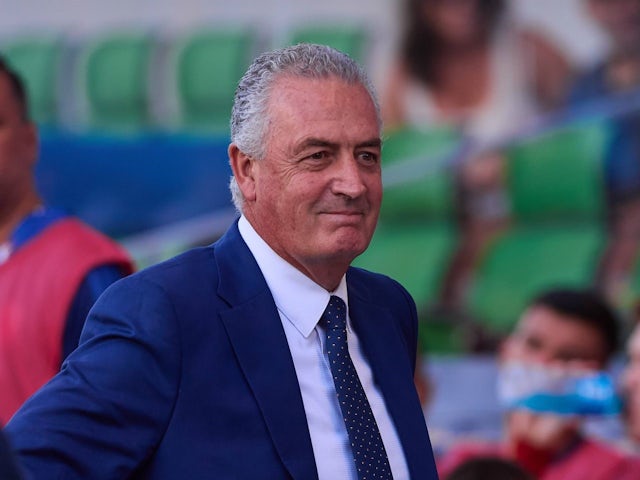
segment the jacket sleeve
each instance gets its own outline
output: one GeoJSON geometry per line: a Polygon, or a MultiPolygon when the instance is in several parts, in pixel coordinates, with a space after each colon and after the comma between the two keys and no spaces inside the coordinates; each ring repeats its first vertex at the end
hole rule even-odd
{"type": "Polygon", "coordinates": [[[117,264],[110,264],[108,265],[102,265],[91,270],[82,281],[75,295],[66,318],[62,341],[62,361],[68,357],[70,353],[77,348],[82,330],[89,311],[93,305],[109,285],[127,275],[117,264]]]}
{"type": "Polygon", "coordinates": [[[7,425],[6,432],[26,473],[32,478],[99,479],[127,478],[148,459],[161,439],[172,412],[180,384],[181,360],[179,327],[171,301],[161,287],[134,275],[112,285],[91,310],[77,350],[70,355],[57,375],[24,404],[7,425]]]}

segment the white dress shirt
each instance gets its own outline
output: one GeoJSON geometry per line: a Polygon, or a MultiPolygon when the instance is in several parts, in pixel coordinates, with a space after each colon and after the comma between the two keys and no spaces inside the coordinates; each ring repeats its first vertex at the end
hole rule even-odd
{"type": "MultiPolygon", "coordinates": [[[[310,434],[313,451],[320,480],[357,479],[356,469],[351,452],[349,439],[340,409],[324,345],[325,334],[323,329],[318,323],[332,295],[337,295],[348,305],[346,277],[342,278],[339,287],[333,292],[329,292],[277,255],[257,233],[243,215],[239,221],[240,233],[255,258],[272,294],[279,313],[291,353],[301,393],[310,434]]],[[[347,312],[347,335],[349,352],[374,414],[388,457],[394,480],[409,479],[408,466],[396,430],[381,393],[374,382],[370,367],[363,353],[347,312]]]]}

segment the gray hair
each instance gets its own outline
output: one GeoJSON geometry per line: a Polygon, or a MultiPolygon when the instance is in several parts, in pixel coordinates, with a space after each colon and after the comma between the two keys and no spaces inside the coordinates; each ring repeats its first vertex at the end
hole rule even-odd
{"type": "MultiPolygon", "coordinates": [[[[279,76],[286,75],[314,79],[326,78],[334,76],[350,84],[361,84],[366,88],[375,106],[379,128],[382,128],[379,103],[373,86],[363,68],[347,55],[328,46],[312,44],[300,44],[261,54],[255,59],[241,79],[236,90],[230,121],[231,140],[243,153],[256,159],[264,159],[269,122],[268,117],[268,103],[272,87],[279,76]]],[[[232,176],[229,184],[235,208],[241,213],[244,200],[235,178],[232,176]]]]}

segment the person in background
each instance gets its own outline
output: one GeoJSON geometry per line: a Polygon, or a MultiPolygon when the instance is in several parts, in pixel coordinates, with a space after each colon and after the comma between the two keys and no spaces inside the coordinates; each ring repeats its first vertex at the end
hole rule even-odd
{"type": "Polygon", "coordinates": [[[104,293],[90,313],[78,348],[69,356],[61,372],[36,394],[13,417],[6,430],[24,470],[36,478],[103,479],[122,478],[169,479],[183,478],[248,479],[438,479],[425,420],[414,384],[417,344],[417,310],[407,290],[390,278],[349,266],[354,258],[367,248],[376,226],[382,197],[381,164],[381,118],[371,83],[362,69],[348,56],[324,45],[301,44],[258,55],[238,84],[232,110],[230,158],[232,199],[242,215],[214,245],[189,251],[117,282],[104,293]]]}
{"type": "Polygon", "coordinates": [[[0,424],[5,423],[28,397],[59,371],[62,362],[77,345],[87,313],[100,294],[113,282],[132,272],[133,266],[127,254],[108,238],[63,212],[44,204],[37,191],[34,172],[38,149],[37,127],[29,120],[28,104],[23,83],[17,74],[0,57],[0,332],[0,424]]]}
{"type": "Polygon", "coordinates": [[[444,480],[534,480],[534,477],[521,467],[520,465],[513,461],[498,457],[477,457],[465,461],[456,467],[444,480]]]}
{"type": "MultiPolygon", "coordinates": [[[[506,413],[504,440],[498,443],[459,443],[438,460],[439,473],[444,477],[462,462],[470,458],[495,455],[514,460],[538,478],[545,480],[562,480],[585,479],[600,480],[637,478],[640,467],[640,459],[628,456],[609,446],[584,436],[581,430],[581,419],[575,416],[563,416],[547,412],[515,409],[506,413]]],[[[618,331],[617,318],[605,301],[595,292],[569,289],[557,289],[545,292],[533,300],[504,344],[501,359],[504,365],[515,362],[551,372],[596,372],[604,370],[617,345],[618,331]]]]}
{"type": "Polygon", "coordinates": [[[507,2],[503,0],[404,0],[404,28],[397,59],[391,68],[382,103],[385,125],[391,135],[396,127],[411,126],[426,130],[443,126],[455,129],[469,153],[448,171],[454,179],[457,216],[461,234],[453,257],[447,269],[437,301],[437,310],[458,315],[464,308],[464,300],[470,276],[486,246],[508,225],[509,205],[504,189],[504,159],[501,152],[492,147],[526,126],[541,111],[550,110],[562,104],[572,73],[569,63],[562,52],[539,34],[515,28],[506,17],[507,2]]]}
{"type": "Polygon", "coordinates": [[[404,5],[404,30],[397,59],[390,73],[382,103],[386,128],[390,129],[405,125],[429,126],[445,123],[453,125],[471,138],[485,142],[497,140],[520,126],[539,109],[550,109],[562,104],[571,74],[569,63],[558,49],[538,34],[528,31],[515,31],[504,19],[506,4],[504,0],[405,0],[404,5]]]}
{"type": "MultiPolygon", "coordinates": [[[[623,301],[626,283],[637,258],[640,241],[640,111],[631,110],[612,120],[612,137],[604,162],[605,189],[608,205],[610,239],[599,268],[598,282],[611,300],[617,304],[623,301]]],[[[569,96],[569,106],[575,108],[595,101],[620,98],[627,94],[632,94],[640,90],[640,0],[583,0],[590,15],[610,39],[610,51],[596,65],[577,77],[569,96]]]]}

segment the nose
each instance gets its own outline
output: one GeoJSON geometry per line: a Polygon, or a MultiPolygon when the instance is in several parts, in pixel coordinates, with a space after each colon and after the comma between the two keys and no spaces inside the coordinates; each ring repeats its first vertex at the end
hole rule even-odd
{"type": "Polygon", "coordinates": [[[545,366],[549,366],[549,367],[561,365],[561,363],[555,358],[551,352],[544,351],[540,351],[532,355],[532,361],[538,364],[545,366]]]}
{"type": "Polygon", "coordinates": [[[332,192],[337,195],[341,195],[353,199],[360,197],[366,192],[366,185],[363,178],[364,173],[359,165],[358,160],[351,155],[344,154],[340,156],[338,160],[335,164],[334,179],[332,183],[332,192]]]}

